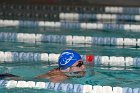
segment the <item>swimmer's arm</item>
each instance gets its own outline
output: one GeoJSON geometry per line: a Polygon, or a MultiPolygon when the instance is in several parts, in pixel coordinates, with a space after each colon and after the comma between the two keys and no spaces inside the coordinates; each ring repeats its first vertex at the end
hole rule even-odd
{"type": "Polygon", "coordinates": [[[49,71],[45,74],[43,74],[35,77],[35,79],[47,79],[52,82],[60,82],[66,80],[68,78],[65,74],[64,76],[64,73],[60,72],[58,69],[54,69],[49,71]]]}
{"type": "Polygon", "coordinates": [[[34,78],[37,79],[44,78],[49,79],[49,77],[47,73],[41,75],[39,75],[34,78]]]}
{"type": "Polygon", "coordinates": [[[43,74],[35,77],[35,79],[40,79],[40,78],[48,79],[49,81],[51,81],[51,82],[60,82],[66,80],[68,78],[67,76],[62,76],[62,75],[50,75],[50,74],[48,75],[47,73],[46,74],[43,74]],[[49,75],[50,75],[50,76],[49,75]]]}
{"type": "MultiPolygon", "coordinates": [[[[47,74],[43,74],[35,77],[35,79],[43,79],[41,78],[47,79],[52,82],[60,82],[68,78],[68,77],[61,75],[56,74],[55,76],[55,74],[53,75],[49,73],[45,73],[47,74]]],[[[0,79],[9,80],[13,79],[15,80],[19,80],[23,79],[19,76],[7,73],[3,73],[5,74],[0,74],[0,79]]]]}
{"type": "Polygon", "coordinates": [[[37,79],[42,78],[49,79],[55,75],[57,74],[57,69],[59,68],[55,68],[51,70],[44,74],[39,75],[34,78],[37,79]]]}
{"type": "MultiPolygon", "coordinates": [[[[0,79],[4,79],[9,80],[11,79],[18,80],[22,79],[22,77],[12,74],[8,73],[2,73],[4,74],[0,74],[0,79]]],[[[35,79],[44,78],[49,79],[47,75],[48,74],[41,74],[43,75],[36,76],[35,79]]]]}
{"type": "Polygon", "coordinates": [[[0,79],[16,79],[16,80],[21,78],[19,76],[7,73],[3,73],[5,74],[0,74],[0,79]]]}

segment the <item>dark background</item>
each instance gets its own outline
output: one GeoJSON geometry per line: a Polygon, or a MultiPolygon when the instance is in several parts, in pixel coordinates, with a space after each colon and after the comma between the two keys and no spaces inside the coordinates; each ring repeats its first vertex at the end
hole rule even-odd
{"type": "Polygon", "coordinates": [[[66,5],[72,5],[70,4],[75,5],[96,5],[94,6],[99,5],[109,5],[114,6],[112,5],[123,6],[140,6],[140,0],[0,0],[0,3],[10,4],[14,3],[15,4],[51,4],[66,5]]]}

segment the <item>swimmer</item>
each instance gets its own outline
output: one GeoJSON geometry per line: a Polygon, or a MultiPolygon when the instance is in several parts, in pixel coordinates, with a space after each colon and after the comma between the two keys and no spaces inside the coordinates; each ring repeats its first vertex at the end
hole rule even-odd
{"type": "MultiPolygon", "coordinates": [[[[85,74],[85,67],[82,60],[81,56],[76,52],[72,50],[66,50],[62,52],[59,57],[58,62],[58,68],[55,68],[51,70],[46,73],[35,77],[35,79],[47,79],[52,82],[60,82],[65,80],[71,77],[83,77],[85,74]]],[[[19,78],[19,76],[14,75],[6,73],[7,74],[1,74],[0,77],[1,79],[12,78],[19,78]]]]}
{"type": "Polygon", "coordinates": [[[59,57],[58,62],[59,67],[58,68],[54,68],[54,69],[49,71],[45,74],[40,75],[34,78],[43,78],[50,79],[48,80],[54,82],[58,82],[68,79],[70,77],[81,77],[85,75],[85,67],[82,60],[81,56],[76,52],[72,50],[67,50],[63,51],[59,57]]]}

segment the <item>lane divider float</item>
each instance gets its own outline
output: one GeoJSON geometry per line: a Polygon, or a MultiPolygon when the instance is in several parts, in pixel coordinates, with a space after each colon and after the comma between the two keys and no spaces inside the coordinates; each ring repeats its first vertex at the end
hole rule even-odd
{"type": "Polygon", "coordinates": [[[104,22],[104,20],[107,21],[107,20],[111,22],[114,21],[119,21],[117,22],[121,21],[125,22],[126,21],[132,21],[130,22],[135,21],[140,21],[140,15],[135,15],[121,14],[108,14],[98,13],[94,14],[88,13],[59,13],[59,19],[62,20],[66,20],[64,21],[68,20],[66,21],[70,20],[83,22],[84,21],[89,21],[93,20],[96,21],[100,21],[104,22]]]}
{"type": "MultiPolygon", "coordinates": [[[[82,29],[86,30],[84,29],[91,30],[89,29],[104,30],[123,30],[135,32],[139,32],[140,30],[140,25],[138,24],[128,24],[124,23],[126,24],[114,23],[98,23],[100,22],[95,23],[77,22],[69,22],[63,21],[65,22],[61,21],[63,22],[59,21],[61,22],[57,21],[59,22],[49,21],[27,21],[11,20],[4,20],[0,19],[0,27],[5,27],[10,26],[17,27],[17,26],[24,27],[42,27],[55,28],[70,29],[82,29]]],[[[134,19],[136,19],[140,20],[139,19],[139,16],[134,19]]]]}
{"type": "MultiPolygon", "coordinates": [[[[60,54],[50,53],[41,53],[25,52],[6,52],[0,51],[0,63],[16,63],[16,64],[24,62],[25,63],[29,63],[34,62],[34,63],[42,61],[40,62],[50,62],[51,64],[55,64],[57,65],[58,58],[60,54]]],[[[128,57],[118,56],[103,56],[93,55],[87,54],[89,55],[80,55],[82,56],[82,60],[86,63],[92,64],[96,66],[101,66],[99,65],[106,66],[130,66],[139,67],[140,65],[140,58],[138,57],[132,57],[126,56],[128,57]]]]}
{"type": "Polygon", "coordinates": [[[86,84],[85,85],[79,84],[62,83],[44,82],[40,82],[28,81],[23,81],[7,80],[0,80],[0,87],[3,88],[11,89],[12,88],[25,88],[40,89],[44,89],[56,91],[59,92],[57,91],[65,92],[80,93],[133,93],[131,92],[135,93],[139,93],[140,89],[140,88],[135,88],[125,87],[121,87],[115,86],[117,87],[106,86],[102,86],[98,85],[94,86],[86,84]]]}
{"type": "Polygon", "coordinates": [[[140,38],[123,38],[119,37],[121,38],[111,37],[103,37],[81,36],[64,35],[52,35],[38,34],[34,34],[22,33],[18,33],[4,32],[0,32],[0,41],[4,41],[17,42],[23,42],[30,43],[43,42],[56,43],[73,44],[89,44],[98,45],[115,46],[140,46],[140,38]]]}

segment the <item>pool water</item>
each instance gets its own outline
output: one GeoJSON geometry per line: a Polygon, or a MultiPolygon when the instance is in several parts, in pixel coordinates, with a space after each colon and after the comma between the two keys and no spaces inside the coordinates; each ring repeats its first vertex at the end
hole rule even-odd
{"type": "MultiPolygon", "coordinates": [[[[124,87],[129,87],[133,88],[138,87],[140,86],[140,69],[138,68],[126,67],[128,68],[110,67],[98,67],[88,66],[87,64],[86,68],[87,66],[86,72],[86,76],[81,78],[71,78],[67,80],[63,81],[63,83],[80,84],[86,84],[95,85],[108,86],[117,87],[115,86],[124,87]]],[[[48,80],[42,79],[37,79],[39,80],[33,79],[36,75],[37,75],[45,73],[49,70],[56,67],[57,66],[52,66],[37,64],[27,65],[23,64],[21,65],[7,65],[1,66],[1,73],[6,72],[16,75],[20,76],[21,78],[21,80],[26,80],[26,81],[30,80],[35,81],[39,81],[48,82],[48,80]]],[[[26,88],[28,89],[21,89],[15,88],[13,89],[1,89],[2,93],[18,93],[25,93],[27,91],[31,93],[38,93],[40,91],[42,93],[46,93],[46,91],[50,93],[54,93],[54,91],[52,90],[46,90],[42,89],[42,90],[26,88]]]]}
{"type": "MultiPolygon", "coordinates": [[[[93,55],[108,56],[120,56],[139,57],[140,55],[140,50],[139,46],[112,46],[108,45],[88,44],[72,44],[60,42],[37,42],[33,43],[23,42],[3,41],[1,39],[0,46],[1,44],[0,51],[9,52],[21,52],[42,53],[51,53],[60,54],[63,50],[68,49],[73,49],[75,50],[82,55],[93,54],[93,55]]],[[[136,88],[140,86],[140,70],[139,66],[135,67],[131,66],[126,67],[114,66],[105,66],[85,64],[86,66],[86,73],[85,77],[79,78],[68,78],[70,79],[64,81],[63,83],[82,84],[98,85],[105,86],[109,86],[116,87],[114,86],[136,88]]],[[[140,38],[140,33],[135,32],[127,32],[127,33],[122,31],[116,32],[115,33],[111,31],[93,31],[87,30],[86,32],[81,30],[73,30],[57,29],[37,28],[32,28],[12,27],[0,27],[0,32],[22,33],[31,33],[51,35],[69,35],[88,36],[111,37],[136,38],[140,38]]],[[[37,75],[45,73],[50,70],[57,67],[56,65],[51,65],[51,62],[43,62],[39,61],[35,62],[26,62],[26,60],[25,59],[22,63],[21,59],[18,63],[18,61],[14,62],[7,62],[1,63],[0,68],[0,73],[9,73],[20,76],[22,80],[26,80],[41,81],[48,82],[48,80],[40,79],[41,80],[32,79],[37,75]]],[[[2,93],[26,93],[24,92],[33,93],[54,93],[54,91],[52,90],[48,90],[26,89],[22,89],[22,90],[17,88],[11,89],[6,89],[2,88],[0,91],[2,93]]]]}

